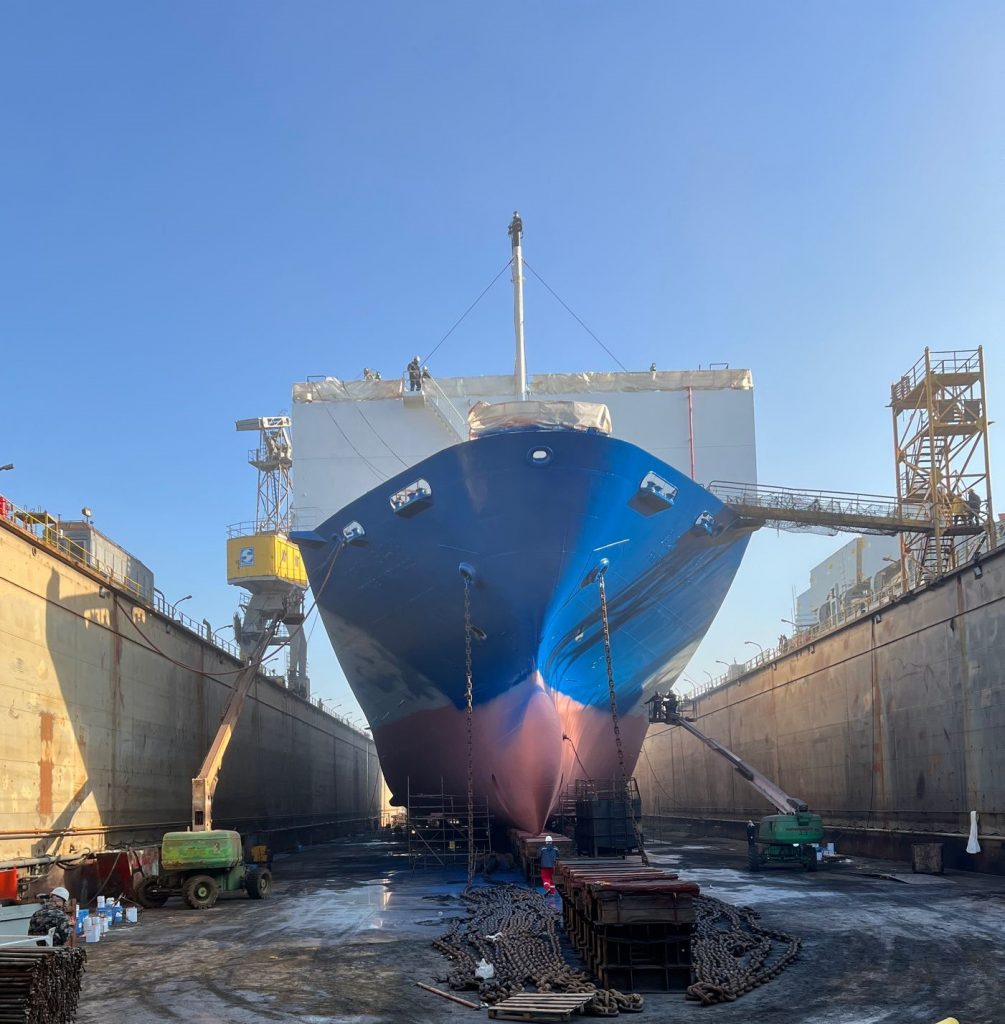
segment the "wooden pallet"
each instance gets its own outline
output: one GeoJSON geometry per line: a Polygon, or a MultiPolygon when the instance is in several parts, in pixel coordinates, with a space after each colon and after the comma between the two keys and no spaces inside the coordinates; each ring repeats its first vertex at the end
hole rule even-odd
{"type": "Polygon", "coordinates": [[[491,1019],[526,1021],[557,1022],[570,1020],[573,1013],[582,1009],[593,997],[592,991],[583,993],[522,993],[502,1001],[489,1008],[488,1015],[491,1019]]]}

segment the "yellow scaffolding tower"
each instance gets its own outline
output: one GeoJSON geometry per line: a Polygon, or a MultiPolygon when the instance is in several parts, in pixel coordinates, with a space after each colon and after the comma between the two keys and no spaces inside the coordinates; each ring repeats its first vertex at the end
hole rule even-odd
{"type": "Polygon", "coordinates": [[[913,587],[930,582],[979,554],[982,545],[995,546],[995,529],[992,502],[983,347],[973,350],[933,352],[926,348],[921,359],[891,387],[898,499],[902,515],[927,520],[931,525],[926,531],[901,535],[901,562],[906,586],[913,587]],[[975,525],[983,528],[977,537],[973,537],[975,525]]]}

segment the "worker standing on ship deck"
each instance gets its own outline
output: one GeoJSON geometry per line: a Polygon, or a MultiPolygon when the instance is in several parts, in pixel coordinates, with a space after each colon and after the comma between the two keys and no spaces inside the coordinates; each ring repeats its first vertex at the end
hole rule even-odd
{"type": "Polygon", "coordinates": [[[556,891],[553,882],[553,874],[559,853],[558,848],[554,845],[552,837],[548,835],[545,839],[545,843],[540,852],[540,869],[542,882],[546,895],[551,895],[556,891]]]}
{"type": "Polygon", "coordinates": [[[53,929],[53,946],[63,946],[69,941],[71,928],[66,909],[69,899],[69,891],[63,887],[57,887],[50,893],[40,895],[46,902],[34,912],[29,922],[28,936],[45,936],[53,929]]]}
{"type": "Polygon", "coordinates": [[[409,378],[409,391],[421,391],[421,365],[420,358],[417,354],[409,364],[408,362],[407,370],[409,378]]]}

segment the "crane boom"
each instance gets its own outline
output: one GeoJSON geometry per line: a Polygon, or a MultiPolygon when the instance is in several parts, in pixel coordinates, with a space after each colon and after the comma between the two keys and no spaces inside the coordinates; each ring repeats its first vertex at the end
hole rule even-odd
{"type": "Polygon", "coordinates": [[[702,732],[690,721],[677,714],[670,714],[666,720],[671,724],[680,726],[689,732],[711,749],[733,765],[736,771],[782,814],[790,814],[808,811],[806,803],[785,793],[782,789],[727,748],[702,732]]]}
{"type": "Polygon", "coordinates": [[[267,650],[286,614],[285,602],[283,610],[270,621],[236,680],[234,688],[224,712],[217,733],[196,777],[192,781],[192,832],[212,831],[212,804],[223,760],[245,701],[267,650]]]}

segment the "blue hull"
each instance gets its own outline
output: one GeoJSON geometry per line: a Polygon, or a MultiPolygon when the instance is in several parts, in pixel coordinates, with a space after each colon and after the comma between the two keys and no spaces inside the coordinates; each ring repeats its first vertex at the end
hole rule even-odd
{"type": "Polygon", "coordinates": [[[491,435],[441,451],[349,504],[311,534],[298,534],[311,584],[340,663],[374,733],[386,780],[398,802],[410,790],[465,793],[467,782],[463,563],[474,570],[470,614],[478,633],[472,656],[477,786],[500,817],[524,828],[539,829],[561,791],[578,777],[611,778],[617,771],[597,583],[583,582],[607,558],[606,581],[618,705],[629,772],[633,769],[645,731],[644,702],[656,687],[666,689],[683,669],[722,604],[750,536],[716,497],[638,447],[602,434],[527,430],[491,435]],[[671,507],[640,491],[640,481],[653,471],[676,488],[671,507]],[[428,483],[432,495],[395,512],[389,498],[420,478],[428,483]],[[361,525],[364,535],[344,543],[343,530],[352,522],[361,525]],[[530,455],[535,449],[548,452],[539,465],[530,455]]]}

